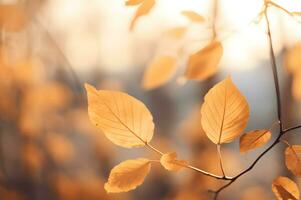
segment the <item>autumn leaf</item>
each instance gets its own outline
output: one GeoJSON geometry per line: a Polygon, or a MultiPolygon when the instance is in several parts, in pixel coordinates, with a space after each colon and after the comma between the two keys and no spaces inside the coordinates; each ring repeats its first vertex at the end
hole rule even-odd
{"type": "Polygon", "coordinates": [[[115,144],[127,148],[144,146],[151,140],[153,135],[154,127],[153,119],[151,114],[145,105],[140,101],[127,94],[122,92],[102,90],[97,91],[93,86],[86,84],[85,86],[87,91],[88,99],[88,111],[91,122],[103,132],[104,132],[105,136],[115,144]]]}
{"type": "Polygon", "coordinates": [[[263,146],[265,144],[270,140],[271,136],[271,132],[268,130],[254,130],[245,134],[240,137],[240,152],[246,152],[253,149],[263,146]]]}
{"type": "Polygon", "coordinates": [[[184,36],[184,35],[187,31],[187,27],[184,27],[180,26],[178,27],[174,27],[165,31],[165,34],[170,37],[173,38],[179,39],[180,38],[184,36]]]}
{"type": "Polygon", "coordinates": [[[272,186],[272,190],[278,200],[298,200],[299,198],[299,190],[295,182],[286,177],[279,177],[273,181],[272,186]]]}
{"type": "Polygon", "coordinates": [[[222,44],[218,41],[214,41],[189,57],[188,64],[185,75],[188,79],[199,80],[204,80],[210,77],[216,73],[217,72],[219,63],[223,53],[223,49],[222,44]]]}
{"type": "Polygon", "coordinates": [[[205,21],[204,17],[193,11],[182,11],[182,13],[181,14],[186,17],[192,22],[197,23],[203,23],[205,21]]]}
{"type": "Polygon", "coordinates": [[[141,4],[144,0],[129,0],[125,2],[125,5],[128,6],[133,6],[141,4]]]}
{"type": "Polygon", "coordinates": [[[112,193],[126,192],[134,189],[138,186],[142,184],[146,176],[149,172],[151,167],[151,163],[148,159],[140,158],[138,159],[125,161],[116,166],[111,170],[108,181],[104,186],[106,191],[112,193]]]}
{"type": "Polygon", "coordinates": [[[286,148],[285,153],[285,162],[288,169],[295,175],[301,178],[301,145],[290,145],[290,146],[286,148]]]}
{"type": "Polygon", "coordinates": [[[240,135],[245,128],[247,124],[249,117],[249,107],[247,102],[245,98],[233,83],[230,77],[227,77],[226,79],[220,82],[213,87],[209,91],[205,96],[205,100],[201,108],[201,123],[204,130],[209,139],[215,144],[228,143],[230,142],[240,135]]]}
{"type": "Polygon", "coordinates": [[[176,60],[174,57],[170,56],[159,56],[152,61],[147,68],[144,74],[143,80],[142,81],[142,85],[144,89],[148,90],[153,89],[162,85],[172,78],[171,77],[175,74],[176,70],[176,60]]]}
{"type": "MultiPolygon", "coordinates": [[[[133,19],[132,20],[130,26],[130,30],[133,30],[135,26],[137,21],[140,17],[148,14],[154,6],[155,4],[155,0],[144,0],[138,8],[133,19]]],[[[135,1],[131,1],[132,3],[135,1]]]]}
{"type": "Polygon", "coordinates": [[[171,171],[178,171],[180,170],[188,164],[187,161],[183,160],[177,160],[177,156],[176,152],[172,152],[172,153],[163,154],[161,157],[160,162],[165,169],[171,171]]]}

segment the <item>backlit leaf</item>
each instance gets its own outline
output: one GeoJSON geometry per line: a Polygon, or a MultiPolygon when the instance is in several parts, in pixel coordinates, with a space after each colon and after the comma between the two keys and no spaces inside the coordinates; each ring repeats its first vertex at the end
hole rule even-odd
{"type": "Polygon", "coordinates": [[[273,181],[272,186],[272,190],[278,200],[298,200],[299,198],[299,190],[295,182],[286,177],[279,177],[273,181]]]}
{"type": "Polygon", "coordinates": [[[91,122],[101,130],[109,140],[118,145],[126,148],[137,147],[143,146],[151,140],[153,135],[154,127],[153,119],[151,114],[145,105],[140,101],[127,94],[122,92],[102,90],[97,91],[93,86],[86,84],[85,86],[87,91],[88,99],[88,111],[91,122]]]}
{"type": "Polygon", "coordinates": [[[260,147],[267,143],[270,140],[271,136],[271,132],[268,130],[253,130],[241,136],[240,141],[240,152],[246,152],[253,149],[260,147]]]}
{"type": "Polygon", "coordinates": [[[177,160],[177,156],[176,152],[171,152],[173,153],[168,153],[161,156],[160,162],[165,169],[172,171],[178,171],[180,170],[188,164],[187,161],[183,160],[177,160]]]}
{"type": "Polygon", "coordinates": [[[133,30],[135,26],[137,21],[140,17],[145,15],[149,13],[152,8],[153,8],[155,4],[155,0],[144,0],[140,6],[138,8],[133,19],[132,20],[130,26],[130,30],[133,30]]]}
{"type": "Polygon", "coordinates": [[[205,47],[189,57],[188,64],[185,75],[189,79],[200,80],[204,80],[210,77],[216,73],[217,72],[219,63],[223,53],[223,49],[222,44],[218,41],[214,41],[205,47]]]}
{"type": "Polygon", "coordinates": [[[106,191],[112,193],[126,192],[134,189],[138,186],[142,184],[146,176],[149,172],[151,167],[151,162],[148,160],[143,158],[139,158],[139,159],[125,161],[116,166],[111,170],[110,175],[108,181],[104,186],[106,191]]]}
{"type": "Polygon", "coordinates": [[[197,23],[201,23],[205,21],[204,17],[193,11],[182,11],[182,15],[183,15],[189,19],[191,21],[197,23]]]}
{"type": "Polygon", "coordinates": [[[149,89],[153,89],[162,85],[168,81],[175,74],[176,70],[176,60],[174,57],[168,56],[159,56],[152,61],[147,68],[144,75],[142,83],[143,88],[149,90],[149,89]]]}
{"type": "Polygon", "coordinates": [[[201,123],[204,130],[209,139],[215,144],[228,143],[230,142],[240,135],[245,128],[247,124],[249,117],[249,107],[247,102],[245,98],[233,83],[230,77],[227,77],[226,79],[220,82],[210,89],[208,93],[206,94],[204,102],[201,109],[201,123]]]}
{"type": "Polygon", "coordinates": [[[301,178],[301,145],[294,145],[287,147],[285,151],[285,162],[288,169],[295,175],[301,178]]]}

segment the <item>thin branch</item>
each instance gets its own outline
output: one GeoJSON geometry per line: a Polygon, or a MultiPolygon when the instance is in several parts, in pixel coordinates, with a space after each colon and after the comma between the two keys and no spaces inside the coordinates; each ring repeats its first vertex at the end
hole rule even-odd
{"type": "Polygon", "coordinates": [[[301,125],[296,126],[292,127],[291,127],[283,130],[284,134],[285,133],[298,129],[301,128],[301,125]]]}
{"type": "Polygon", "coordinates": [[[203,175],[211,177],[216,179],[225,180],[231,180],[234,178],[232,177],[222,176],[216,175],[200,169],[190,165],[188,165],[185,167],[195,171],[203,174],[203,175]]]}
{"type": "Polygon", "coordinates": [[[164,153],[159,150],[151,145],[152,144],[146,143],[146,146],[150,148],[151,150],[155,152],[161,156],[164,154],[164,153]]]}

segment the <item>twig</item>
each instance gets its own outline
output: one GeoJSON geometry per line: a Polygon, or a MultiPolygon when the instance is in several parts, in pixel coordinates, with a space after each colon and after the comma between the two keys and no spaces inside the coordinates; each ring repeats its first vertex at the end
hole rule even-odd
{"type": "Polygon", "coordinates": [[[296,126],[292,127],[291,127],[283,130],[284,134],[285,133],[298,129],[301,128],[301,125],[296,126]]]}

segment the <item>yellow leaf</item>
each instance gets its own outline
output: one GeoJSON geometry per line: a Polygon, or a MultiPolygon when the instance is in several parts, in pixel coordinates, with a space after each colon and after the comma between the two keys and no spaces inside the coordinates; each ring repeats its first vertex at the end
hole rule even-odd
{"type": "Polygon", "coordinates": [[[127,148],[144,146],[151,140],[153,135],[154,127],[153,119],[151,114],[145,105],[140,101],[125,93],[114,91],[101,90],[97,91],[93,86],[86,84],[85,86],[87,91],[88,99],[88,111],[91,122],[101,130],[109,140],[118,145],[127,148]]]}
{"type": "MultiPolygon", "coordinates": [[[[297,73],[299,74],[295,74],[293,78],[292,85],[292,94],[295,100],[300,101],[301,101],[301,73],[297,73]]],[[[301,64],[300,67],[301,69],[301,64]]]]}
{"type": "Polygon", "coordinates": [[[134,17],[131,22],[130,26],[130,30],[133,30],[138,19],[139,18],[142,16],[143,16],[149,13],[152,8],[153,8],[155,4],[155,0],[144,0],[142,4],[139,7],[136,12],[134,17]]]}
{"type": "Polygon", "coordinates": [[[260,147],[267,143],[270,140],[271,136],[271,132],[268,130],[253,130],[241,136],[240,141],[240,152],[246,152],[253,149],[260,147]]]}
{"type": "Polygon", "coordinates": [[[204,130],[209,139],[215,144],[228,143],[238,137],[245,128],[247,124],[249,117],[249,107],[247,102],[245,98],[233,83],[230,77],[227,77],[226,79],[217,84],[206,94],[204,102],[201,109],[201,123],[204,130]]]}
{"type": "Polygon", "coordinates": [[[197,23],[203,23],[205,21],[204,17],[193,11],[182,11],[182,13],[181,14],[188,18],[190,21],[197,23]]]}
{"type": "Polygon", "coordinates": [[[223,48],[221,43],[217,41],[214,41],[199,51],[189,57],[188,64],[185,75],[189,79],[200,80],[204,80],[210,77],[216,73],[217,72],[219,63],[223,53],[223,48]]]}
{"type": "Polygon", "coordinates": [[[142,3],[144,0],[129,0],[125,2],[125,5],[128,6],[134,6],[142,3]]]}
{"type": "Polygon", "coordinates": [[[179,38],[183,37],[183,36],[186,32],[187,31],[187,27],[183,27],[179,26],[181,27],[176,27],[169,29],[166,31],[165,32],[166,35],[170,37],[178,39],[179,38]]]}
{"type": "Polygon", "coordinates": [[[301,145],[294,145],[287,147],[285,151],[285,162],[288,169],[295,175],[301,178],[301,145]]]}
{"type": "Polygon", "coordinates": [[[296,45],[287,51],[284,58],[284,64],[286,68],[289,73],[301,72],[301,43],[296,45]]]}
{"type": "Polygon", "coordinates": [[[295,182],[286,177],[279,177],[273,181],[272,186],[272,190],[278,200],[298,200],[299,198],[299,190],[295,182]]]}
{"type": "Polygon", "coordinates": [[[170,171],[178,171],[180,170],[188,164],[187,161],[183,160],[176,160],[177,156],[176,152],[171,152],[173,153],[168,153],[161,156],[160,162],[164,168],[170,171]]]}
{"type": "Polygon", "coordinates": [[[143,88],[149,90],[149,89],[153,89],[162,85],[166,83],[175,74],[176,70],[176,60],[174,57],[168,56],[160,56],[156,58],[149,64],[149,65],[145,71],[142,83],[143,88]]]}
{"type": "Polygon", "coordinates": [[[151,167],[151,162],[148,160],[143,158],[139,158],[139,159],[125,161],[116,166],[111,170],[110,175],[108,181],[104,186],[106,191],[112,193],[126,192],[134,189],[138,186],[142,184],[146,176],[149,172],[151,167]]]}

